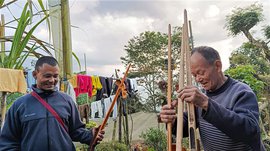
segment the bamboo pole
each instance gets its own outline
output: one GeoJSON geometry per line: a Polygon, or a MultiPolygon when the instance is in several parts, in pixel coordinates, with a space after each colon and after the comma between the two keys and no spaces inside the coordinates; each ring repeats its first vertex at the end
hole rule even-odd
{"type": "MultiPolygon", "coordinates": [[[[5,36],[5,25],[4,27],[5,23],[5,19],[3,14],[1,14],[0,29],[0,38],[4,38],[5,36]]],[[[4,50],[5,52],[5,42],[3,42],[5,41],[1,42],[1,59],[3,63],[4,61],[5,55],[4,50]]]]}
{"type": "MultiPolygon", "coordinates": [[[[181,151],[183,146],[182,147],[183,133],[183,108],[184,104],[183,102],[179,97],[178,99],[177,116],[177,134],[176,139],[177,137],[176,144],[176,151],[181,151]]],[[[184,42],[184,32],[182,32],[182,40],[180,58],[181,58],[180,63],[179,81],[179,90],[183,88],[184,86],[184,71],[185,61],[184,42]]]]}
{"type": "MultiPolygon", "coordinates": [[[[190,151],[195,151],[197,147],[196,144],[196,130],[195,113],[195,109],[194,104],[188,103],[187,105],[188,109],[188,113],[189,131],[189,147],[190,151]]],[[[187,80],[187,85],[192,85],[192,77],[190,69],[190,57],[191,53],[190,52],[190,47],[188,42],[186,45],[186,62],[187,80]]],[[[185,37],[186,35],[185,39],[188,39],[189,42],[188,31],[188,29],[187,14],[185,10],[185,21],[184,32],[186,32],[185,37]]]]}
{"type": "MultiPolygon", "coordinates": [[[[112,135],[112,141],[115,141],[116,131],[117,122],[117,118],[115,118],[114,123],[114,125],[112,135]]],[[[119,77],[117,71],[117,69],[115,69],[115,75],[118,80],[119,77]]],[[[119,115],[119,104],[117,107],[117,112],[119,115]]],[[[118,115],[117,114],[117,116],[118,116],[118,115]]]]}
{"type": "Polygon", "coordinates": [[[6,109],[7,96],[7,92],[2,92],[1,99],[1,117],[0,128],[1,126],[0,132],[3,127],[5,121],[6,109]]]}
{"type": "MultiPolygon", "coordinates": [[[[7,92],[0,92],[1,93],[0,98],[1,98],[0,100],[0,104],[1,110],[0,108],[1,114],[0,112],[1,117],[0,122],[0,131],[3,126],[5,118],[6,112],[6,106],[7,92]]],[[[5,36],[5,25],[4,27],[5,23],[5,19],[3,14],[1,14],[0,29],[0,38],[4,38],[5,36]]],[[[5,55],[4,51],[5,53],[5,42],[1,42],[1,51],[0,49],[1,55],[0,53],[2,62],[4,62],[5,55]]]]}
{"type": "Polygon", "coordinates": [[[121,87],[122,87],[127,76],[129,69],[131,65],[132,64],[128,64],[126,71],[123,78],[122,77],[121,81],[120,85],[119,85],[114,98],[110,107],[106,114],[106,115],[102,123],[99,128],[97,133],[96,133],[94,138],[90,146],[90,151],[93,151],[94,149],[94,144],[96,143],[97,139],[97,135],[100,131],[104,129],[110,115],[118,98],[121,91],[121,87]]]}
{"type": "MultiPolygon", "coordinates": [[[[167,89],[167,102],[170,107],[171,107],[171,102],[172,86],[172,63],[171,59],[172,61],[171,53],[172,55],[171,44],[171,26],[169,23],[168,28],[168,80],[167,84],[168,82],[167,89]]],[[[167,145],[168,151],[172,151],[172,123],[168,123],[167,126],[167,145]]]]}
{"type": "MultiPolygon", "coordinates": [[[[189,39],[188,27],[187,12],[188,11],[184,10],[184,22],[182,30],[182,34],[181,55],[180,69],[179,84],[179,89],[183,89],[185,85],[192,85],[192,78],[190,68],[190,58],[191,54],[190,50],[189,39]]],[[[195,112],[195,108],[194,104],[187,103],[188,115],[188,121],[189,129],[188,134],[189,132],[189,150],[191,151],[195,151],[199,148],[196,142],[196,129],[195,112]]],[[[179,97],[178,102],[178,107],[177,120],[178,118],[177,125],[177,137],[176,150],[178,151],[182,150],[183,129],[183,105],[184,107],[183,101],[179,97]]]]}
{"type": "MultiPolygon", "coordinates": [[[[71,34],[70,19],[69,4],[68,0],[61,0],[61,8],[62,32],[62,42],[63,60],[64,80],[66,80],[72,77],[72,45],[71,34]]],[[[66,85],[64,90],[66,91],[66,85]]]]}

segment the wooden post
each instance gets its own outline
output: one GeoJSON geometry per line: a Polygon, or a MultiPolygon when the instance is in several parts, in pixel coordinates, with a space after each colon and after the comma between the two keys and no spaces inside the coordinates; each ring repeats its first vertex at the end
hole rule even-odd
{"type": "MultiPolygon", "coordinates": [[[[118,140],[121,144],[122,140],[122,125],[121,127],[122,121],[122,98],[119,97],[118,100],[119,109],[118,112],[119,118],[118,116],[119,120],[118,127],[119,125],[118,130],[118,140]]],[[[120,85],[119,86],[120,88],[120,85]]]]}

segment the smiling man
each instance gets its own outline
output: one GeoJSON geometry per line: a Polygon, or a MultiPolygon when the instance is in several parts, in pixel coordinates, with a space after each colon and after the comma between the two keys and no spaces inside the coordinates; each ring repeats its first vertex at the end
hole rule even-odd
{"type": "MultiPolygon", "coordinates": [[[[205,46],[193,48],[191,59],[191,72],[196,81],[207,91],[204,95],[196,86],[187,86],[179,91],[179,98],[188,103],[192,103],[196,106],[197,112],[197,122],[200,132],[200,137],[205,151],[219,151],[223,150],[240,151],[265,151],[264,147],[261,141],[259,122],[259,111],[256,96],[249,86],[233,79],[228,76],[223,74],[222,69],[222,64],[218,52],[213,48],[205,46]]],[[[176,133],[176,113],[175,109],[177,102],[173,100],[171,108],[167,105],[163,106],[160,115],[162,121],[167,123],[170,122],[174,123],[173,132],[176,133]]],[[[188,136],[188,126],[187,115],[185,112],[184,117],[184,136],[188,136]]]]}
{"type": "MultiPolygon", "coordinates": [[[[25,151],[76,151],[72,141],[78,141],[85,144],[90,144],[97,129],[90,130],[85,129],[85,125],[81,122],[78,111],[74,102],[70,96],[57,90],[56,84],[57,84],[59,77],[59,69],[58,64],[55,58],[47,56],[38,58],[33,75],[36,80],[37,84],[32,86],[33,92],[17,99],[8,111],[6,119],[0,137],[0,151],[19,151],[17,150],[25,151]],[[43,104],[45,102],[55,111],[59,118],[43,104]],[[36,98],[41,97],[41,100],[36,98]]],[[[97,143],[103,140],[104,131],[101,131],[97,136],[97,143]]]]}

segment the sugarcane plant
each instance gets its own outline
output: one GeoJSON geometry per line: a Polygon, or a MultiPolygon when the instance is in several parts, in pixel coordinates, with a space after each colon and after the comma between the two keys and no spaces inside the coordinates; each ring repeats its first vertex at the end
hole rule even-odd
{"type": "MultiPolygon", "coordinates": [[[[42,53],[38,53],[37,50],[43,50],[47,55],[52,55],[48,48],[48,44],[34,36],[33,33],[36,29],[44,20],[48,19],[48,13],[44,13],[45,15],[36,23],[32,26],[32,18],[34,14],[32,12],[32,2],[30,0],[26,2],[19,19],[13,16],[14,20],[7,23],[5,23],[4,19],[4,15],[1,15],[1,19],[0,26],[1,24],[0,33],[1,50],[0,53],[0,68],[18,69],[22,69],[23,64],[30,55],[37,57],[41,56],[42,53]],[[4,36],[5,28],[15,29],[14,36],[4,36]],[[10,50],[5,49],[5,42],[11,42],[10,50]],[[10,24],[14,22],[18,22],[17,23],[16,27],[12,27],[10,24]]],[[[0,123],[2,124],[4,120],[4,116],[6,111],[6,99],[9,92],[2,92],[1,99],[1,119],[0,123]]],[[[8,4],[12,3],[4,4],[4,0],[1,0],[0,4],[0,9],[6,8],[4,6],[8,7],[8,4]]],[[[46,12],[43,5],[41,0],[38,1],[43,11],[41,12],[46,12]]],[[[10,2],[15,2],[14,0],[10,2]]]]}

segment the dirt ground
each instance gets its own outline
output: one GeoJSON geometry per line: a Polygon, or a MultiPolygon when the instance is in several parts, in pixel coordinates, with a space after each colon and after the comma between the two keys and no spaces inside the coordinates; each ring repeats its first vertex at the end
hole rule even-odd
{"type": "MultiPolygon", "coordinates": [[[[152,127],[157,128],[158,128],[158,125],[156,115],[155,113],[151,113],[140,112],[136,113],[128,115],[129,125],[129,134],[131,135],[132,132],[132,140],[135,141],[140,140],[142,139],[138,136],[143,132],[152,127]],[[133,131],[132,128],[132,122],[133,121],[133,131]],[[132,117],[133,120],[132,121],[131,118],[132,117]]],[[[112,136],[114,124],[114,122],[112,118],[111,117],[108,121],[108,123],[105,128],[105,136],[104,141],[108,141],[112,140],[112,136]]],[[[118,124],[117,122],[116,135],[116,140],[118,140],[118,124]]],[[[95,119],[94,121],[98,123],[101,123],[103,119],[95,119]]],[[[161,123],[160,126],[165,132],[165,124],[161,123]]],[[[122,133],[123,135],[123,132],[122,133]]]]}

